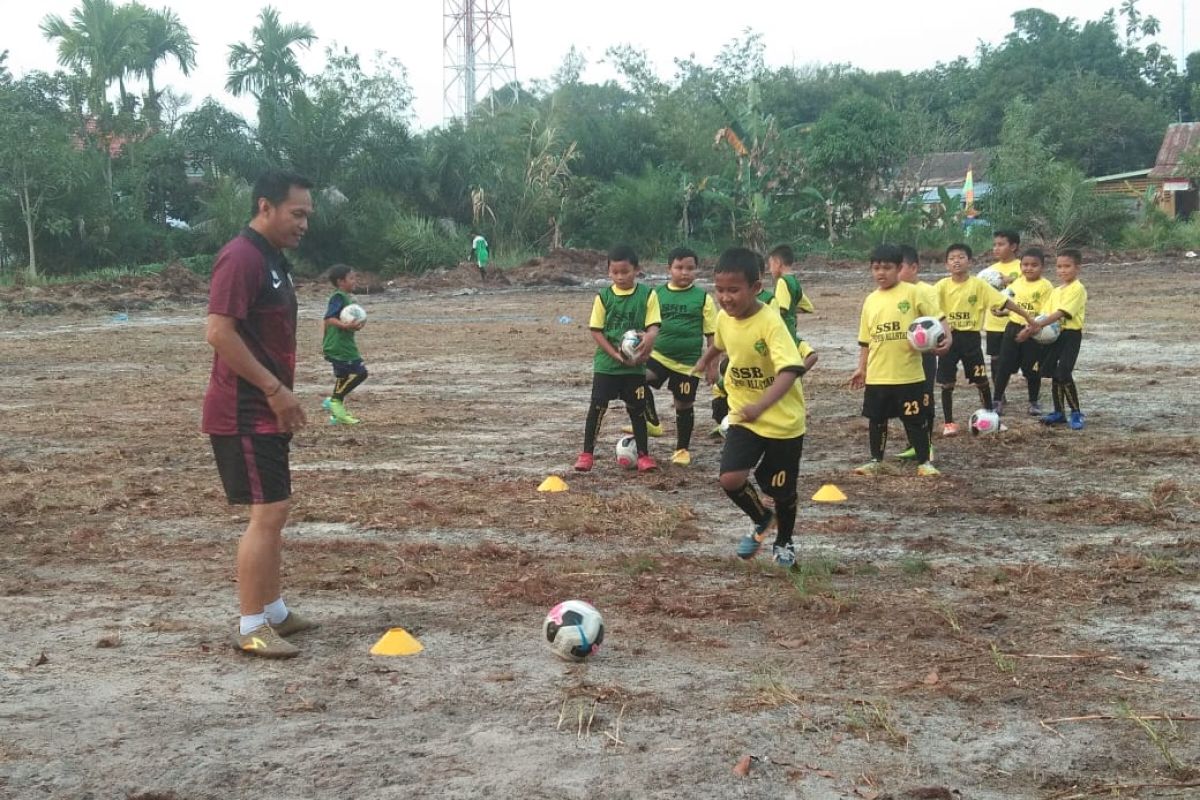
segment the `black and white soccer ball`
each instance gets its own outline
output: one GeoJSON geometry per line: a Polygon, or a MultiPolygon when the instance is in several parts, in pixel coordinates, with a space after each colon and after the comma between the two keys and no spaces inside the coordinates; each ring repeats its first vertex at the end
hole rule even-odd
{"type": "Polygon", "coordinates": [[[1003,291],[1006,287],[1006,283],[1004,275],[998,270],[992,267],[988,267],[980,271],[976,276],[988,283],[991,287],[1003,291]]]}
{"type": "Polygon", "coordinates": [[[633,468],[636,464],[638,455],[635,436],[631,435],[624,435],[618,439],[616,446],[616,458],[619,465],[627,469],[633,468]]]}
{"type": "Polygon", "coordinates": [[[919,352],[925,353],[936,349],[945,341],[946,333],[944,325],[935,317],[923,316],[915,319],[909,326],[907,334],[908,340],[913,348],[919,352]]]}
{"type": "Polygon", "coordinates": [[[365,309],[360,305],[355,302],[344,307],[340,313],[339,318],[343,324],[365,323],[367,316],[365,309]]]}
{"type": "MultiPolygon", "coordinates": [[[[1061,326],[1057,321],[1041,328],[1037,333],[1032,336],[1033,340],[1038,343],[1044,345],[1048,345],[1054,343],[1060,334],[1061,326]]],[[[1042,325],[1047,315],[1040,315],[1034,320],[1042,325]]]]}
{"type": "Polygon", "coordinates": [[[579,600],[568,600],[555,605],[548,613],[543,624],[544,641],[554,654],[567,661],[583,661],[597,652],[604,638],[604,621],[597,609],[587,602],[579,600]]]}
{"type": "Polygon", "coordinates": [[[622,336],[619,348],[622,354],[628,358],[632,359],[636,356],[636,352],[642,341],[642,334],[638,331],[632,329],[626,331],[622,336]]]}

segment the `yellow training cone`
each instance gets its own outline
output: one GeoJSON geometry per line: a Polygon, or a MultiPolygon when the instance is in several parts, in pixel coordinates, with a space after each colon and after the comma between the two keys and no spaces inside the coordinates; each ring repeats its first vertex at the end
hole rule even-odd
{"type": "Polygon", "coordinates": [[[558,492],[567,491],[569,487],[561,478],[555,475],[549,476],[538,486],[537,491],[542,492],[558,492]]]}
{"type": "Polygon", "coordinates": [[[420,652],[424,649],[420,642],[402,628],[393,628],[388,630],[370,650],[371,655],[390,656],[402,656],[415,654],[420,652]]]}
{"type": "Polygon", "coordinates": [[[813,495],[812,500],[816,502],[833,503],[838,503],[846,501],[847,497],[839,488],[832,484],[825,484],[813,495]]]}

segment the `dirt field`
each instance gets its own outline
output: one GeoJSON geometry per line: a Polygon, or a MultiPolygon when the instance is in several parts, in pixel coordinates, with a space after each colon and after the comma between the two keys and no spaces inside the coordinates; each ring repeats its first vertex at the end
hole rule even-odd
{"type": "MultiPolygon", "coordinates": [[[[859,394],[845,387],[855,356],[856,311],[869,286],[865,269],[819,266],[802,274],[820,314],[801,323],[822,359],[805,381],[811,416],[801,473],[800,566],[791,574],[732,556],[746,522],[715,484],[718,448],[701,409],[692,467],[643,476],[619,471],[610,453],[623,412],[610,413],[592,475],[568,472],[580,445],[590,376],[589,288],[400,287],[364,298],[372,318],[359,340],[373,375],[349,403],[364,425],[328,427],[316,412],[330,382],[316,332],[326,288],[303,290],[299,392],[313,416],[293,448],[295,506],[285,558],[287,601],[325,624],[297,639],[304,653],[290,663],[257,662],[229,648],[235,621],[234,548],[244,519],[224,502],[198,413],[211,357],[191,288],[157,297],[151,308],[62,304],[54,316],[5,316],[0,323],[0,630],[0,798],[184,800],[240,798],[893,798],[897,800],[1200,796],[1200,499],[1195,297],[1200,294],[1200,266],[1182,259],[1084,268],[1092,303],[1077,379],[1087,415],[1086,431],[1047,430],[1017,413],[1001,437],[936,441],[941,480],[916,479],[908,467],[874,480],[849,474],[867,455],[859,394]],[[541,617],[556,600],[588,598],[606,615],[604,651],[587,665],[564,665],[540,646],[541,617]],[[411,658],[372,658],[367,649],[392,625],[413,631],[427,649],[411,658]],[[850,496],[841,506],[806,501],[826,481],[850,496]],[[539,495],[535,486],[550,473],[565,476],[570,492],[539,495]],[[744,778],[732,770],[745,755],[753,758],[744,778]]],[[[670,413],[653,452],[666,463],[674,446],[670,413]]],[[[974,408],[965,386],[957,393],[960,422],[974,408]]],[[[1021,400],[1025,383],[1016,377],[1008,396],[1021,400]]]]}

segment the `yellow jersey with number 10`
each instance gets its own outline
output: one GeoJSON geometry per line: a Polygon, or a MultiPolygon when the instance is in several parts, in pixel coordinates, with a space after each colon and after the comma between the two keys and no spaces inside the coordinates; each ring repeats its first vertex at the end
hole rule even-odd
{"type": "Polygon", "coordinates": [[[788,439],[804,435],[806,428],[805,402],[801,382],[797,379],[790,390],[752,422],[738,422],[738,410],[759,401],[763,394],[786,368],[801,368],[803,360],[795,342],[778,312],[763,304],[757,312],[744,319],[737,319],[722,311],[718,312],[714,345],[725,353],[730,361],[724,375],[724,386],[733,423],[744,427],[765,438],[788,439]]]}

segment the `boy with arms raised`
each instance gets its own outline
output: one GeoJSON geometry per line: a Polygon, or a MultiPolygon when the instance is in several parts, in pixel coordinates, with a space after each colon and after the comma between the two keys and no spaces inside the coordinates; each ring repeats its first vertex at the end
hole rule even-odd
{"type": "MultiPolygon", "coordinates": [[[[993,237],[993,256],[996,261],[990,267],[1002,275],[1006,287],[1019,277],[1021,264],[1018,255],[1020,236],[1018,232],[1013,230],[996,230],[993,237]]],[[[1005,313],[1003,308],[993,308],[984,317],[983,329],[986,340],[986,347],[989,358],[992,381],[993,385],[999,385],[998,377],[999,373],[1003,337],[1010,315],[1005,313]]],[[[1003,391],[996,391],[997,411],[1002,411],[1005,400],[1003,391]]]]}
{"type": "MultiPolygon", "coordinates": [[[[654,344],[654,350],[646,366],[646,419],[649,436],[661,436],[662,430],[651,389],[660,389],[665,382],[671,391],[676,412],[677,447],[671,459],[674,465],[687,466],[692,461],[688,449],[694,427],[694,407],[699,378],[690,374],[691,367],[700,357],[705,344],[711,345],[717,310],[710,295],[694,283],[699,257],[689,248],[677,248],[668,255],[669,282],[654,289],[658,300],[662,323],[654,344]]],[[[632,434],[632,426],[622,429],[632,434]]]]}
{"type": "Polygon", "coordinates": [[[942,389],[942,404],[944,419],[943,436],[954,436],[960,431],[953,420],[953,395],[956,379],[957,366],[961,362],[968,381],[978,389],[983,409],[993,410],[993,399],[987,370],[984,361],[979,330],[984,315],[988,309],[1004,308],[1028,320],[1033,319],[1030,314],[984,280],[970,274],[969,270],[972,254],[970,247],[957,242],[946,250],[946,264],[949,275],[935,284],[940,308],[945,315],[953,332],[953,343],[948,352],[938,360],[936,378],[942,389]]]}
{"type": "Polygon", "coordinates": [[[746,248],[732,248],[723,252],[714,271],[715,291],[721,311],[717,316],[714,342],[694,368],[694,374],[706,373],[709,382],[716,383],[720,358],[726,355],[729,362],[724,375],[724,387],[728,396],[730,424],[722,452],[719,481],[726,494],[753,521],[753,529],[741,538],[736,551],[739,558],[750,559],[757,553],[771,527],[777,528],[772,557],[778,565],[790,568],[795,562],[793,538],[797,508],[796,484],[806,426],[804,397],[799,378],[807,370],[793,338],[779,314],[760,302],[762,257],[746,248]],[[752,471],[760,489],[774,499],[774,510],[766,507],[749,479],[752,471]]]}
{"type": "Polygon", "coordinates": [[[649,287],[636,281],[638,258],[633,248],[627,245],[616,245],[608,255],[609,276],[613,284],[600,291],[594,300],[589,325],[593,339],[597,346],[594,356],[591,400],[586,421],[583,448],[574,466],[575,471],[589,472],[594,464],[595,440],[610,402],[618,397],[623,400],[629,415],[638,453],[637,469],[642,472],[657,469],[657,464],[649,454],[645,410],[646,390],[643,367],[650,356],[661,321],[658,297],[649,287]],[[645,332],[633,358],[626,357],[619,348],[624,332],[631,329],[645,332]]]}
{"type": "Polygon", "coordinates": [[[1060,283],[1051,293],[1042,310],[1046,317],[1041,324],[1033,322],[1017,336],[1018,341],[1023,341],[1046,325],[1060,322],[1060,335],[1049,347],[1044,363],[1044,374],[1051,375],[1054,409],[1052,413],[1042,417],[1042,423],[1050,425],[1066,423],[1074,430],[1081,430],[1084,425],[1077,389],[1073,380],[1073,371],[1080,349],[1086,313],[1087,291],[1078,279],[1082,258],[1079,250],[1067,249],[1056,256],[1056,270],[1060,283]],[[1069,418],[1064,412],[1064,406],[1070,406],[1069,418]]]}
{"type": "MultiPolygon", "coordinates": [[[[940,317],[938,308],[929,296],[915,285],[900,280],[899,273],[903,258],[899,247],[879,244],[870,255],[871,273],[877,287],[865,300],[861,312],[858,339],[860,349],[858,365],[850,380],[851,388],[864,388],[863,416],[869,420],[869,441],[871,460],[854,470],[857,475],[876,475],[880,471],[885,450],[889,418],[900,417],[915,454],[918,475],[933,477],[940,474],[930,461],[930,438],[923,416],[924,374],[920,355],[907,340],[907,329],[918,316],[940,317]]],[[[947,340],[953,339],[947,328],[947,340]]]]}
{"type": "MultiPolygon", "coordinates": [[[[1000,351],[1000,361],[995,384],[995,397],[1003,397],[1008,383],[1019,367],[1026,380],[1030,416],[1043,416],[1039,401],[1041,379],[1040,364],[1045,354],[1045,348],[1034,340],[1017,341],[1017,336],[1024,329],[1027,318],[1011,313],[1004,333],[1000,351]]],[[[1013,292],[1012,300],[1032,316],[1037,316],[1053,290],[1052,284],[1042,276],[1045,255],[1040,248],[1030,247],[1023,252],[1021,260],[1021,275],[1007,287],[1013,292]]]]}

